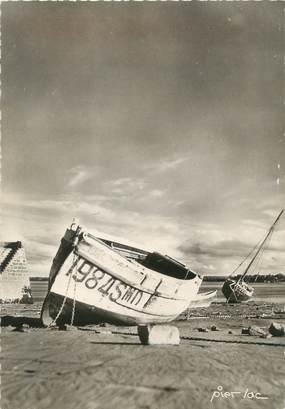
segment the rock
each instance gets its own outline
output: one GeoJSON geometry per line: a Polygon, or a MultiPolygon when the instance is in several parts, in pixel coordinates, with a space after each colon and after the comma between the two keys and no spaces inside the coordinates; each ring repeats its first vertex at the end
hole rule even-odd
{"type": "Polygon", "coordinates": [[[21,325],[17,326],[11,331],[16,332],[29,332],[29,326],[27,329],[26,325],[24,328],[24,325],[21,325]]]}
{"type": "Polygon", "coordinates": [[[228,334],[232,334],[234,333],[230,330],[229,332],[228,330],[228,334]]]}
{"type": "Polygon", "coordinates": [[[197,329],[199,330],[197,331],[202,332],[209,332],[209,330],[210,329],[201,327],[197,329]]]}
{"type": "Polygon", "coordinates": [[[111,330],[105,329],[101,330],[95,330],[96,333],[104,335],[106,334],[107,335],[111,335],[113,334],[111,330]]]}
{"type": "Polygon", "coordinates": [[[282,310],[274,310],[274,314],[281,315],[279,314],[284,315],[285,313],[285,308],[282,312],[282,310]]]}
{"type": "Polygon", "coordinates": [[[251,336],[266,336],[268,332],[257,326],[250,326],[248,329],[250,337],[251,336]]]}
{"type": "Polygon", "coordinates": [[[58,326],[58,330],[62,331],[66,331],[77,330],[77,327],[76,327],[72,325],[60,323],[58,326]]]}
{"type": "Polygon", "coordinates": [[[16,332],[24,332],[24,328],[23,330],[22,326],[18,326],[16,327],[11,331],[16,332]]]}
{"type": "Polygon", "coordinates": [[[58,331],[56,330],[60,330],[59,329],[57,325],[53,325],[49,326],[45,328],[47,331],[52,330],[53,331],[54,330],[58,331]]]}
{"type": "Polygon", "coordinates": [[[66,329],[64,329],[68,331],[73,330],[77,330],[77,327],[66,324],[65,325],[66,329]]]}
{"type": "Polygon", "coordinates": [[[250,326],[247,328],[242,328],[241,334],[243,335],[258,336],[266,336],[268,332],[257,326],[250,326]]]}
{"type": "Polygon", "coordinates": [[[268,333],[261,335],[260,338],[263,338],[268,339],[272,337],[273,336],[269,333],[268,333]]]}
{"type": "Polygon", "coordinates": [[[282,325],[278,323],[272,322],[269,328],[269,331],[271,335],[276,336],[285,336],[285,327],[282,325]]]}
{"type": "Polygon", "coordinates": [[[211,326],[211,331],[220,331],[220,329],[214,325],[211,326]]]}
{"type": "Polygon", "coordinates": [[[174,326],[166,325],[139,325],[138,328],[138,332],[139,338],[142,344],[147,345],[180,345],[180,336],[178,328],[174,326]]]}

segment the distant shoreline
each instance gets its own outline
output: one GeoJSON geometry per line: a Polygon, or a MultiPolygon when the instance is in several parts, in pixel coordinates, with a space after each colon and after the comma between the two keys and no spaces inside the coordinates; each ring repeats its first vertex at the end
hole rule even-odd
{"type": "MultiPolygon", "coordinates": [[[[262,275],[263,274],[248,275],[246,276],[246,280],[247,282],[268,283],[272,283],[285,282],[285,275],[280,273],[279,274],[272,275],[274,274],[262,275]]],[[[203,277],[203,281],[206,282],[221,282],[225,281],[228,277],[229,276],[207,276],[207,275],[203,277]]],[[[31,276],[29,281],[37,282],[35,281],[42,282],[47,282],[49,278],[48,277],[48,276],[43,277],[41,276],[31,276]]],[[[231,277],[234,279],[237,279],[242,276],[240,275],[236,275],[231,277]]]]}
{"type": "MultiPolygon", "coordinates": [[[[272,283],[285,282],[285,275],[280,273],[275,275],[271,274],[265,275],[258,274],[252,275],[248,275],[246,276],[246,280],[247,282],[268,283],[272,283]]],[[[206,282],[221,282],[225,281],[228,277],[224,276],[204,276],[203,281],[206,282]]],[[[241,277],[241,275],[236,275],[231,277],[234,279],[237,279],[241,277]]]]}

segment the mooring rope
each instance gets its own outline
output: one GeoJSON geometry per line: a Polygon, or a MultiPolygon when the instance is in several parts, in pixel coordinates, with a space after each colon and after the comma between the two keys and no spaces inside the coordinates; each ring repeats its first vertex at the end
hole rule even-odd
{"type": "Polygon", "coordinates": [[[77,262],[75,268],[74,286],[73,299],[73,303],[71,319],[70,325],[73,326],[75,313],[76,303],[76,293],[77,277],[77,262]]]}
{"type": "MultiPolygon", "coordinates": [[[[77,256],[76,255],[74,252],[73,262],[71,267],[69,270],[69,278],[66,289],[64,298],[61,306],[56,316],[48,326],[49,327],[50,327],[55,324],[56,324],[56,322],[62,313],[64,307],[66,303],[68,292],[70,285],[73,271],[76,266],[76,275],[77,273],[77,261],[79,260],[75,260],[77,256]]],[[[74,311],[75,309],[75,302],[74,304],[74,311]]]]}

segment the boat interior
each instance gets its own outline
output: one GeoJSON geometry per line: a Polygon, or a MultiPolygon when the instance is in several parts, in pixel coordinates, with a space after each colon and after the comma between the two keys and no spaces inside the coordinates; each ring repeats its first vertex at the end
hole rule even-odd
{"type": "Polygon", "coordinates": [[[166,255],[163,255],[157,252],[148,252],[131,246],[116,242],[100,238],[99,240],[103,242],[116,251],[131,261],[135,261],[139,263],[145,267],[160,273],[177,279],[188,280],[195,278],[197,274],[190,270],[183,264],[176,260],[166,255]]]}

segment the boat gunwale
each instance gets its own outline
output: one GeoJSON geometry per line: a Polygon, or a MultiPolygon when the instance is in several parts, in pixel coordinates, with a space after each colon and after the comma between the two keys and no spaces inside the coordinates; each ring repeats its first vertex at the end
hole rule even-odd
{"type": "MultiPolygon", "coordinates": [[[[165,277],[168,277],[175,280],[182,281],[190,281],[195,279],[196,278],[200,278],[198,279],[203,280],[203,276],[202,276],[195,271],[191,269],[188,269],[185,264],[184,264],[170,256],[165,256],[168,258],[180,265],[183,266],[189,273],[189,271],[195,275],[195,277],[182,279],[177,278],[151,269],[143,265],[138,262],[139,265],[145,269],[149,270],[153,273],[159,274],[165,277]]],[[[105,243],[104,240],[97,237],[88,232],[85,232],[83,236],[83,240],[88,244],[92,246],[92,243],[88,242],[87,237],[89,237],[105,247],[109,250],[113,252],[121,258],[125,260],[130,263],[132,262],[125,256],[121,254],[114,248],[105,243]]],[[[139,254],[138,250],[140,249],[127,245],[126,246],[126,247],[133,248],[136,253],[139,254]]],[[[152,251],[140,250],[144,253],[148,254],[152,254],[152,251]]]]}

